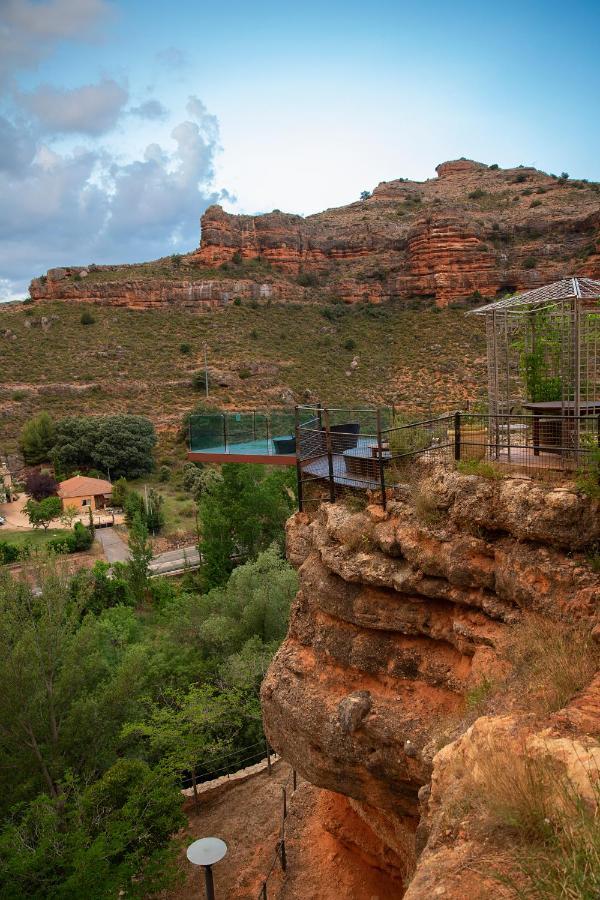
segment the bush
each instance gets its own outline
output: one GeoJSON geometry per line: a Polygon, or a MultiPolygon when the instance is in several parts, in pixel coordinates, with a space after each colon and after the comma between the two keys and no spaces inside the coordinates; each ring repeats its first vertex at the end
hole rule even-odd
{"type": "Polygon", "coordinates": [[[91,325],[95,323],[95,319],[89,310],[85,310],[81,315],[80,320],[81,324],[85,326],[91,325]]]}
{"type": "Polygon", "coordinates": [[[498,170],[499,169],[499,165],[496,163],[489,165],[489,170],[494,171],[498,170]]]}
{"type": "Polygon", "coordinates": [[[179,349],[181,354],[185,355],[189,355],[191,353],[192,349],[191,345],[189,343],[183,342],[185,343],[181,343],[179,349]]]}
{"type": "Polygon", "coordinates": [[[5,541],[0,540],[0,565],[6,565],[17,561],[20,557],[20,550],[18,546],[5,541]]]}
{"type": "Polygon", "coordinates": [[[344,343],[344,349],[350,351],[354,350],[356,347],[356,343],[354,339],[350,338],[348,338],[344,343]]]}
{"type": "Polygon", "coordinates": [[[523,268],[527,269],[528,270],[534,269],[536,265],[536,261],[534,257],[529,256],[524,259],[523,264],[523,268]]]}
{"type": "Polygon", "coordinates": [[[468,194],[468,198],[472,200],[476,200],[486,196],[486,192],[479,187],[468,194]]]}
{"type": "Polygon", "coordinates": [[[319,285],[319,281],[318,276],[314,273],[304,272],[300,272],[296,279],[298,284],[305,287],[316,287],[319,285]]]}
{"type": "Polygon", "coordinates": [[[194,390],[201,391],[205,391],[207,383],[207,377],[205,371],[199,371],[194,373],[192,377],[192,386],[194,390]]]}
{"type": "Polygon", "coordinates": [[[241,306],[242,302],[241,298],[237,297],[233,300],[233,305],[238,307],[241,306]]]}
{"type": "Polygon", "coordinates": [[[33,465],[49,461],[51,452],[55,443],[55,426],[48,412],[41,412],[25,423],[21,431],[19,442],[19,446],[26,463],[33,465]]]}
{"type": "Polygon", "coordinates": [[[32,470],[27,473],[25,481],[25,492],[36,501],[44,500],[43,499],[57,494],[58,484],[54,478],[50,473],[36,470],[32,470]]]}
{"type": "Polygon", "coordinates": [[[169,467],[165,465],[162,465],[159,470],[159,481],[165,483],[169,481],[171,477],[171,471],[169,467]]]}

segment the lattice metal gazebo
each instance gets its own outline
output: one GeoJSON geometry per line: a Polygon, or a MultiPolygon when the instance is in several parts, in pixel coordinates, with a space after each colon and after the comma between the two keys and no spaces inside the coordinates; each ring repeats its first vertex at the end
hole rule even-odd
{"type": "Polygon", "coordinates": [[[489,413],[505,434],[511,430],[507,419],[503,426],[501,419],[525,412],[534,419],[534,444],[555,452],[583,449],[592,441],[600,414],[600,281],[572,277],[489,304],[472,311],[470,315],[485,316],[487,333],[489,413]]]}

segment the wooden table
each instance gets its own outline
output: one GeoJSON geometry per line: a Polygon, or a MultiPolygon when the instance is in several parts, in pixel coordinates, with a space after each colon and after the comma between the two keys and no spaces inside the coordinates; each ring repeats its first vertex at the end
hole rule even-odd
{"type": "MultiPolygon", "coordinates": [[[[549,449],[555,452],[563,448],[568,448],[569,440],[575,429],[575,423],[574,419],[575,409],[574,401],[542,401],[522,403],[524,409],[531,411],[533,418],[533,443],[534,455],[539,455],[541,447],[540,439],[541,423],[543,418],[552,418],[560,420],[560,433],[557,441],[553,441],[543,449],[549,449]]],[[[600,416],[600,401],[588,401],[579,403],[579,416],[600,416]]]]}
{"type": "MultiPolygon", "coordinates": [[[[378,445],[362,444],[355,448],[344,451],[343,455],[346,471],[354,477],[377,481],[380,472],[379,463],[379,455],[377,452],[378,445]]],[[[385,465],[391,458],[391,452],[388,450],[383,450],[381,457],[385,465]]]]}

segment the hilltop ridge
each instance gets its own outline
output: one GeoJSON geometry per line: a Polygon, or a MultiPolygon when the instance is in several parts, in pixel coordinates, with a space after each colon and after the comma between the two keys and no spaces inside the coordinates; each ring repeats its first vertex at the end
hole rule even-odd
{"type": "Polygon", "coordinates": [[[444,306],[454,302],[471,302],[537,286],[572,274],[600,277],[600,184],[547,174],[532,167],[503,168],[465,159],[441,162],[434,177],[421,183],[402,178],[379,184],[366,199],[306,217],[277,210],[256,216],[231,214],[214,204],[201,217],[201,243],[194,252],[134,266],[79,266],[49,270],[47,276],[31,281],[31,296],[35,299],[69,299],[145,308],[175,303],[196,308],[222,305],[239,298],[285,302],[391,302],[444,306]]]}

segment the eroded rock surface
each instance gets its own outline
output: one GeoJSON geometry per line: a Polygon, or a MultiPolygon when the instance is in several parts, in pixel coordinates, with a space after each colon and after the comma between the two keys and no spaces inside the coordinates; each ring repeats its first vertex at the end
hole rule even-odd
{"type": "Polygon", "coordinates": [[[558,754],[561,733],[572,736],[592,720],[600,730],[600,713],[595,694],[581,698],[543,727],[523,716],[482,720],[440,753],[436,744],[441,724],[465,710],[465,697],[484,681],[501,681],[509,669],[501,648],[508,629],[516,627],[527,612],[581,620],[593,627],[600,611],[600,580],[578,551],[600,538],[599,504],[581,497],[572,486],[553,487],[522,478],[488,480],[440,469],[424,477],[419,490],[428,492],[433,521],[421,521],[409,497],[389,503],[386,513],[376,505],[354,513],[342,503],[321,505],[314,517],[299,512],[287,522],[287,555],[300,572],[300,588],[293,607],[288,635],[267,673],[262,693],[265,728],[273,747],[314,785],[343,795],[385,848],[399,879],[398,897],[418,862],[408,895],[413,900],[434,896],[431,886],[442,885],[449,872],[468,873],[449,879],[448,898],[489,896],[490,883],[472,880],[471,862],[482,850],[470,834],[446,836],[441,810],[453,784],[475,768],[485,734],[511,733],[544,747],[551,738],[558,754]]]}

